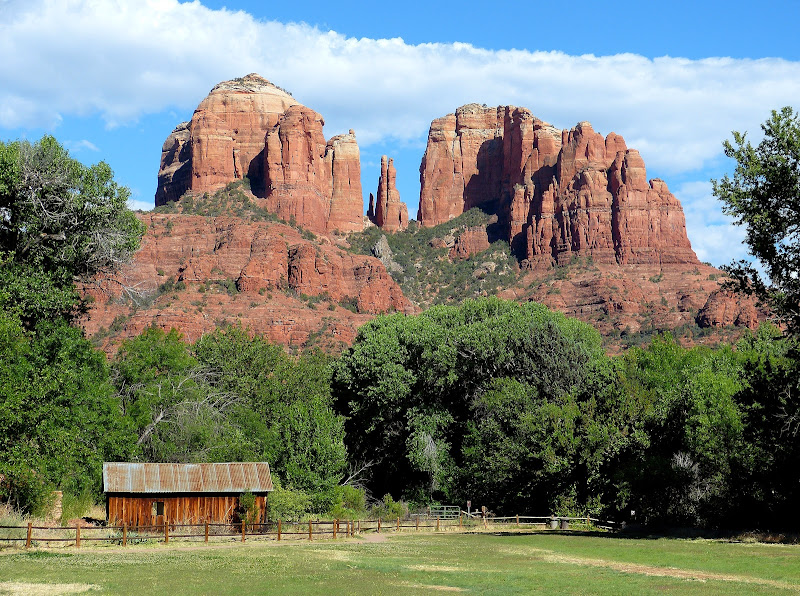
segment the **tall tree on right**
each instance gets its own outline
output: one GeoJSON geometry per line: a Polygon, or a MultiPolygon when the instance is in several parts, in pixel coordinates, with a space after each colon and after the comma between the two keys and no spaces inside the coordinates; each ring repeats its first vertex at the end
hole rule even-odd
{"type": "Polygon", "coordinates": [[[737,289],[756,296],[773,310],[792,335],[800,335],[800,114],[795,114],[791,107],[784,107],[779,111],[773,110],[770,118],[761,126],[765,136],[755,148],[746,138],[746,133],[733,132],[733,142],[724,141],[725,155],[736,160],[737,164],[732,180],[726,175],[720,180],[712,180],[714,194],[723,202],[723,211],[736,219],[737,225],[744,225],[747,230],[746,241],[750,252],[760,263],[769,280],[764,280],[753,263],[741,259],[724,268],[732,275],[737,289]]]}

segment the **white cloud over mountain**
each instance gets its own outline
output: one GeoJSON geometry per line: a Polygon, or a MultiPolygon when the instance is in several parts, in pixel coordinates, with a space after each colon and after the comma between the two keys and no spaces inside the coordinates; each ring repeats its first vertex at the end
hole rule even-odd
{"type": "MultiPolygon", "coordinates": [[[[196,2],[181,4],[174,0],[7,0],[0,3],[0,95],[0,128],[55,127],[65,115],[100,116],[108,127],[131,124],[140,116],[172,109],[188,115],[216,82],[253,72],[261,74],[325,116],[328,136],[354,128],[362,146],[388,140],[422,146],[431,120],[469,102],[521,105],[559,127],[570,127],[580,120],[590,120],[598,132],[617,132],[641,152],[651,173],[665,176],[698,172],[721,158],[721,142],[733,129],[757,132],[771,109],[800,102],[800,63],[775,58],[754,60],[711,58],[699,60],[666,57],[651,59],[631,54],[599,56],[516,50],[484,50],[464,43],[410,45],[399,39],[356,39],[304,25],[258,21],[245,12],[213,11],[196,2]]],[[[509,45],[524,45],[527,40],[509,38],[509,45]]]]}

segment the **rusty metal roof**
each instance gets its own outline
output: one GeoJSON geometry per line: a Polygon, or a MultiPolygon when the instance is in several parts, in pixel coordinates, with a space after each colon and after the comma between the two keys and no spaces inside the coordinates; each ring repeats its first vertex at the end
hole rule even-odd
{"type": "Polygon", "coordinates": [[[103,476],[104,492],[137,493],[222,493],[263,492],[272,491],[273,487],[268,462],[205,463],[191,464],[159,463],[134,463],[106,462],[103,466],[103,476]]]}

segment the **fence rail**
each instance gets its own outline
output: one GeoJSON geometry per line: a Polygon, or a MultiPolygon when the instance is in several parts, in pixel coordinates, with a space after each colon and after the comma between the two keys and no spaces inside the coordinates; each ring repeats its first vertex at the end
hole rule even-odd
{"type": "Polygon", "coordinates": [[[462,512],[456,517],[438,517],[425,519],[418,515],[409,519],[343,520],[318,520],[303,522],[277,520],[263,523],[238,523],[170,524],[143,526],[81,526],[61,527],[35,526],[30,523],[25,526],[12,526],[0,525],[0,543],[24,543],[26,549],[32,546],[47,546],[51,543],[70,543],[79,548],[83,541],[112,543],[124,546],[131,544],[156,541],[168,544],[171,539],[181,538],[208,543],[211,538],[235,538],[243,541],[260,539],[280,541],[290,537],[296,540],[335,539],[368,532],[437,531],[467,531],[483,527],[484,529],[505,527],[555,529],[593,529],[614,530],[613,522],[587,517],[569,517],[537,516],[475,517],[462,512]]]}

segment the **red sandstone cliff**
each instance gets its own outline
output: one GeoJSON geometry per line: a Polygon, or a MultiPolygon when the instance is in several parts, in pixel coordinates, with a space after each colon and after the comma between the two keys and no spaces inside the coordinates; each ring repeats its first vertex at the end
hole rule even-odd
{"type": "Polygon", "coordinates": [[[421,189],[418,221],[429,226],[444,222],[477,205],[498,214],[514,250],[532,269],[567,262],[574,256],[591,257],[599,263],[636,264],[699,263],[687,238],[682,208],[661,179],[647,181],[644,163],[636,150],[628,150],[621,136],[611,133],[604,138],[585,121],[570,130],[560,130],[534,117],[527,109],[508,106],[490,108],[469,104],[442,118],[433,121],[420,170],[421,189]]]}
{"type": "Polygon", "coordinates": [[[353,131],[325,140],[322,129],[324,122],[321,116],[298,102],[286,92],[259,76],[252,74],[243,78],[218,84],[198,106],[190,122],[180,124],[168,137],[163,146],[155,201],[157,206],[176,200],[188,191],[196,194],[215,191],[233,181],[248,176],[255,195],[266,199],[267,207],[285,220],[292,220],[315,232],[340,231],[349,232],[363,229],[363,201],[361,185],[359,151],[353,131]]]}
{"type": "Polygon", "coordinates": [[[154,325],[165,329],[178,328],[191,342],[225,322],[238,322],[277,343],[295,347],[307,345],[315,337],[326,344],[349,343],[354,339],[357,328],[377,313],[398,311],[411,313],[412,307],[380,261],[372,257],[347,253],[323,237],[317,241],[308,240],[295,228],[281,224],[261,221],[251,222],[241,218],[147,213],[139,216],[147,226],[147,232],[132,264],[121,271],[116,280],[138,292],[137,302],[122,297],[120,284],[108,284],[105,293],[90,288],[85,291],[95,297],[94,305],[82,323],[88,335],[103,335],[102,329],[116,328],[114,337],[106,340],[115,343],[138,334],[147,326],[154,325]]]}

